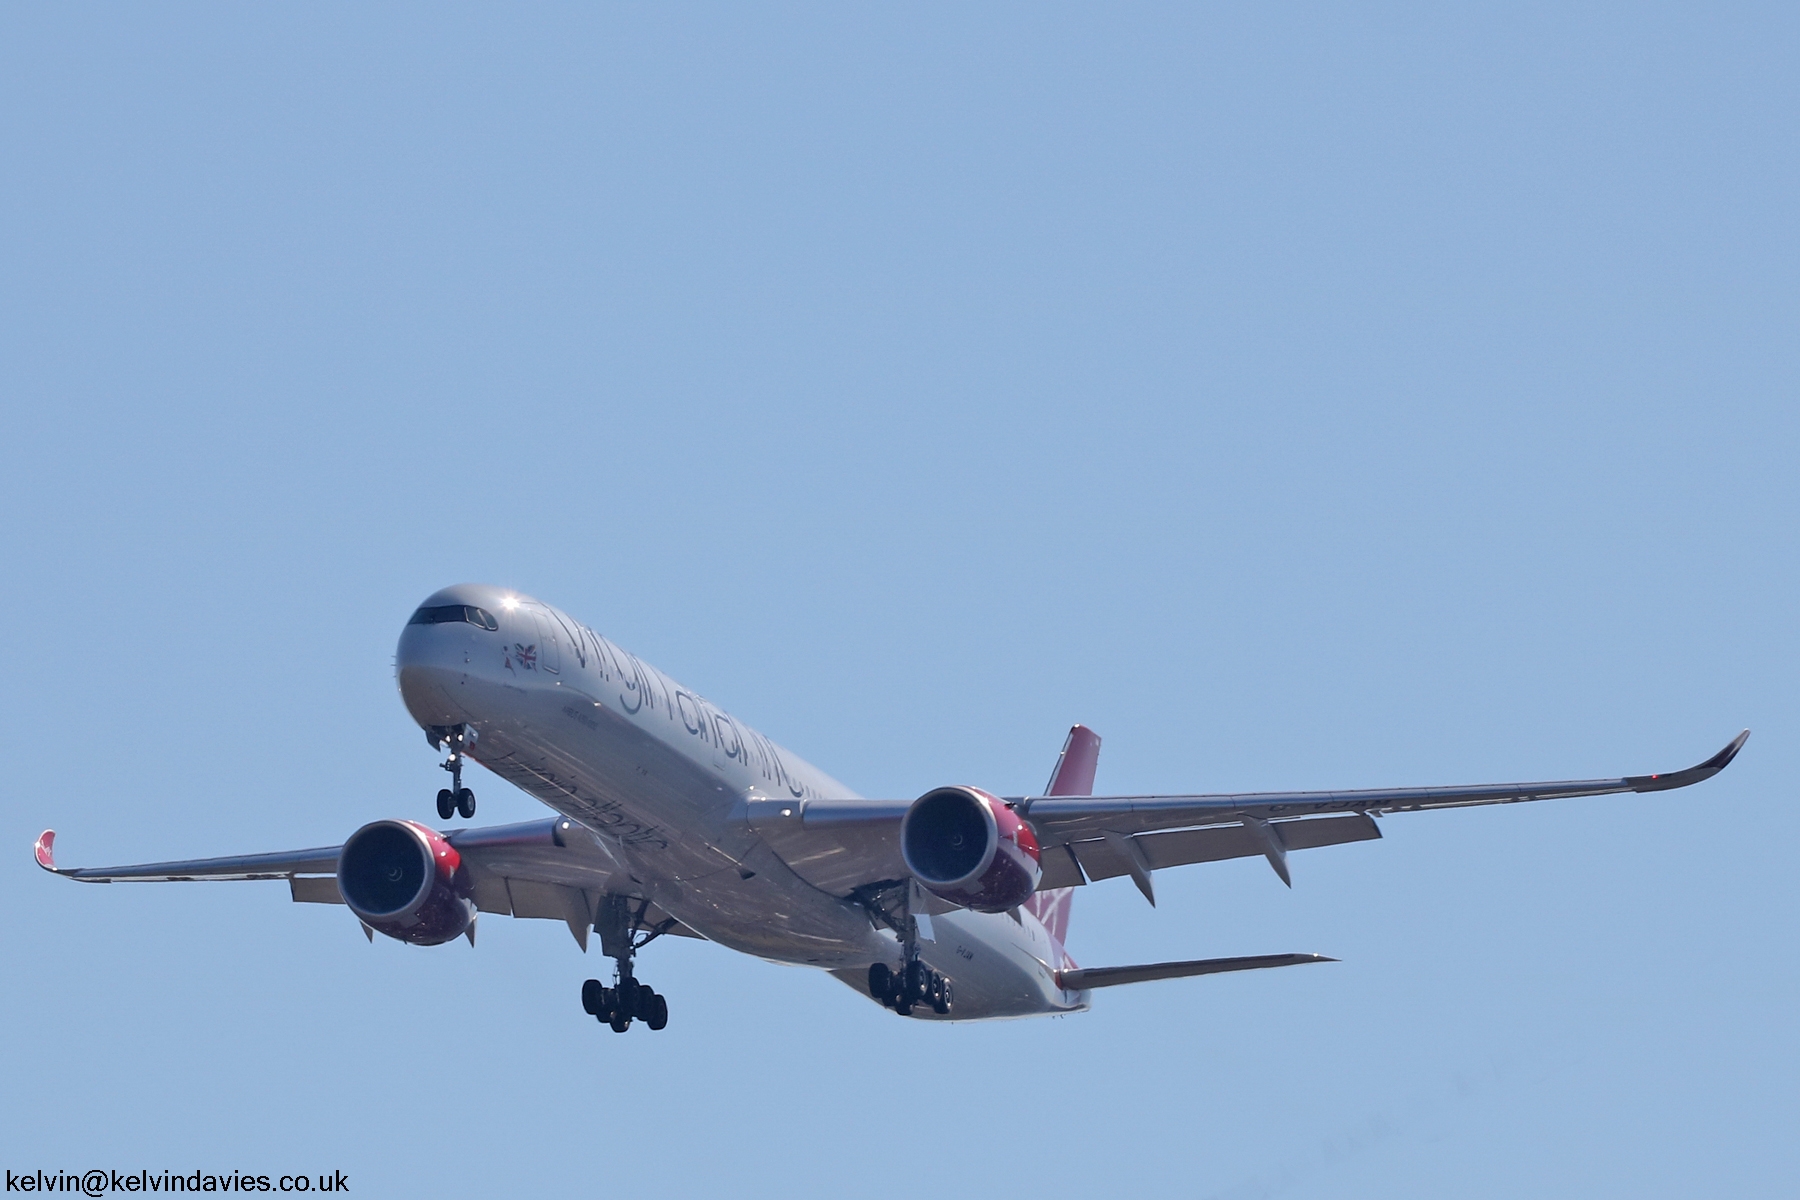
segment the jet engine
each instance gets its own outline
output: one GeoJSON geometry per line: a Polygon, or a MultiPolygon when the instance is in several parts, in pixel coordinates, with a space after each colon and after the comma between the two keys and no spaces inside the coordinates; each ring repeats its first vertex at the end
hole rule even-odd
{"type": "Polygon", "coordinates": [[[469,871],[463,869],[459,852],[441,834],[413,821],[381,820],[363,826],[345,842],[339,854],[337,877],[339,890],[347,907],[376,932],[417,945],[437,945],[465,934],[477,913],[470,895],[469,871]]]}
{"type": "Polygon", "coordinates": [[[985,912],[1002,912],[1020,905],[1034,893],[1041,877],[1040,850],[1033,830],[998,798],[970,786],[951,786],[932,790],[914,801],[903,818],[900,831],[902,854],[907,868],[928,891],[952,904],[985,912]]]}

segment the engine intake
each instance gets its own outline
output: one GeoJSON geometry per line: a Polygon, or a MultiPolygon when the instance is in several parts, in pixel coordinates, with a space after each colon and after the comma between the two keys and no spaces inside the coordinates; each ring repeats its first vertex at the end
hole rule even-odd
{"type": "Polygon", "coordinates": [[[470,897],[470,881],[457,850],[440,833],[411,821],[383,820],[364,825],[345,842],[339,856],[337,876],[339,890],[347,907],[371,928],[387,936],[418,945],[437,945],[462,935],[474,920],[476,909],[470,897]]]}
{"type": "Polygon", "coordinates": [[[1033,894],[1041,877],[1040,850],[1033,829],[996,797],[970,786],[936,788],[913,802],[903,819],[900,832],[902,855],[908,869],[929,892],[953,904],[985,912],[1001,912],[1018,906],[1033,894]]]}

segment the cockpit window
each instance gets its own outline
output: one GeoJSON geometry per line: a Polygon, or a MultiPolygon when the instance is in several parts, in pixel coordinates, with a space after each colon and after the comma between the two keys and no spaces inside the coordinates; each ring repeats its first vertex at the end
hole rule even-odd
{"type": "Polygon", "coordinates": [[[492,614],[482,608],[464,605],[423,606],[415,612],[408,623],[414,625],[466,622],[491,631],[498,631],[498,623],[492,614]]]}

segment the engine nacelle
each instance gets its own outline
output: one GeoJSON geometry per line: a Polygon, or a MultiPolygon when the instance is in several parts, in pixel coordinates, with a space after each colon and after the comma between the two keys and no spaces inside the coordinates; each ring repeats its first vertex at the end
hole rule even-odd
{"type": "Polygon", "coordinates": [[[900,833],[902,853],[907,868],[929,892],[953,904],[983,912],[1001,912],[1019,906],[1036,891],[1041,875],[1040,849],[1032,828],[996,797],[970,786],[936,788],[914,801],[903,818],[900,833]]]}
{"type": "Polygon", "coordinates": [[[364,825],[345,842],[340,852],[337,875],[339,891],[347,907],[376,932],[417,945],[436,945],[463,935],[475,918],[476,908],[470,896],[469,872],[463,869],[459,852],[439,833],[412,821],[383,820],[364,825]]]}

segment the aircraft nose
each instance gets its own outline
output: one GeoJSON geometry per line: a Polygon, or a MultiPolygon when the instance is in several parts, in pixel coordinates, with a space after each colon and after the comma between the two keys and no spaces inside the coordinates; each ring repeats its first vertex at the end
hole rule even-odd
{"type": "Polygon", "coordinates": [[[396,681],[408,711],[421,726],[456,724],[471,719],[461,702],[472,676],[486,675],[490,660],[503,652],[503,637],[506,626],[523,599],[516,594],[483,585],[458,585],[432,594],[413,612],[401,633],[395,655],[396,681]]]}

